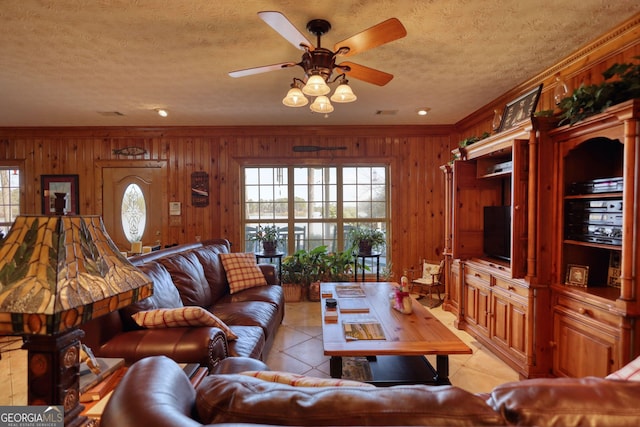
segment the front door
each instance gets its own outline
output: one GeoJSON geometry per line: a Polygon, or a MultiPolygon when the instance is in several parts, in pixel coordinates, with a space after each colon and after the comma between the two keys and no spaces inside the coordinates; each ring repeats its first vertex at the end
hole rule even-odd
{"type": "Polygon", "coordinates": [[[163,163],[148,165],[141,167],[132,167],[131,162],[126,165],[108,166],[102,167],[102,209],[105,226],[110,236],[121,251],[129,251],[132,247],[132,241],[141,241],[143,246],[152,246],[160,244],[163,240],[162,231],[164,212],[163,190],[166,179],[166,169],[163,163]]]}

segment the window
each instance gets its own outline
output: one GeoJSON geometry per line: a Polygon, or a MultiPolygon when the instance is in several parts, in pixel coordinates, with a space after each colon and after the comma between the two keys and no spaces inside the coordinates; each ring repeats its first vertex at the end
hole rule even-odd
{"type": "Polygon", "coordinates": [[[121,209],[122,225],[124,233],[128,241],[132,243],[142,241],[143,236],[146,224],[146,205],[144,196],[142,190],[138,185],[134,183],[127,186],[123,196],[121,209]]]}
{"type": "Polygon", "coordinates": [[[10,167],[0,167],[0,232],[3,236],[7,234],[11,226],[20,212],[20,173],[19,169],[10,167]]]}
{"type": "MultiPolygon", "coordinates": [[[[347,239],[350,228],[361,224],[376,227],[386,232],[388,224],[388,175],[387,166],[318,166],[244,167],[244,206],[245,250],[258,252],[261,248],[251,237],[259,225],[276,225],[279,230],[279,250],[289,254],[301,249],[309,250],[325,244],[329,251],[343,250],[348,244],[347,239]]],[[[386,264],[386,253],[382,253],[381,266],[386,264]]]]}

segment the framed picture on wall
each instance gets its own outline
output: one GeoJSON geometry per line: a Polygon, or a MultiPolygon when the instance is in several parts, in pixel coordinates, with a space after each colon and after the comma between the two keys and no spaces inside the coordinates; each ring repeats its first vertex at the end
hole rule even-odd
{"type": "Polygon", "coordinates": [[[538,87],[524,94],[507,104],[502,115],[502,120],[498,128],[498,132],[504,131],[512,128],[519,123],[532,117],[532,116],[535,111],[542,88],[542,83],[538,87]]]}
{"type": "Polygon", "coordinates": [[[79,198],[78,193],[79,183],[79,179],[78,175],[41,175],[42,213],[48,215],[56,214],[56,200],[60,204],[65,215],[79,215],[79,198]]]}

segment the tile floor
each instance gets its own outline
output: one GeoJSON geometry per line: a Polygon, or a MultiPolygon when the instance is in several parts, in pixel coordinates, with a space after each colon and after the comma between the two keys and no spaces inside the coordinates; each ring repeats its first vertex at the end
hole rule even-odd
{"type": "MultiPolygon", "coordinates": [[[[287,303],[285,317],[266,362],[271,369],[280,370],[320,377],[329,378],[329,358],[323,355],[320,304],[311,302],[287,303]]],[[[450,379],[453,384],[474,393],[488,392],[495,386],[505,382],[518,380],[518,374],[487,350],[470,335],[453,327],[454,316],[438,307],[430,311],[473,349],[473,355],[458,355],[450,356],[450,379]]],[[[27,362],[26,351],[20,350],[22,340],[11,337],[0,337],[0,405],[27,405],[26,383],[27,375],[26,368],[27,362]]]]}

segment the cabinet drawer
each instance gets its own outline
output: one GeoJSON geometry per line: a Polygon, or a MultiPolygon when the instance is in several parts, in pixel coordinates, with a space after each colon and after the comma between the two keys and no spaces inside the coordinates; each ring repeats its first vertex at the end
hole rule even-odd
{"type": "Polygon", "coordinates": [[[507,280],[498,277],[494,277],[494,282],[495,286],[510,292],[514,294],[524,298],[528,298],[529,294],[529,289],[511,281],[507,280]]]}
{"type": "Polygon", "coordinates": [[[465,266],[465,280],[472,283],[484,285],[488,286],[490,283],[490,274],[484,271],[472,268],[465,266]]]}
{"type": "Polygon", "coordinates": [[[618,327],[621,325],[621,318],[617,315],[601,309],[595,306],[576,300],[564,295],[556,295],[555,302],[556,305],[566,308],[569,312],[574,313],[578,316],[592,319],[611,326],[618,327]]]}

